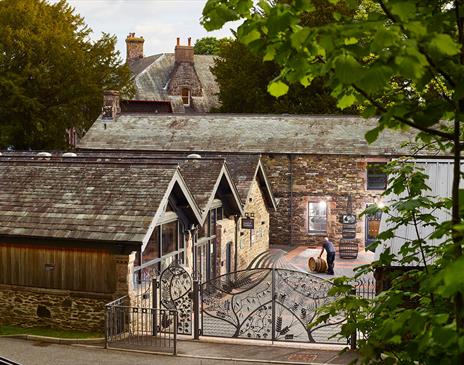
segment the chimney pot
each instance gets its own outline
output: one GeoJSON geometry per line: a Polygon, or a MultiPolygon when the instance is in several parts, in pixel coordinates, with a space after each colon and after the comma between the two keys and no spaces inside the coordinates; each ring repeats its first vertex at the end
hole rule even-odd
{"type": "Polygon", "coordinates": [[[129,33],[128,37],[126,39],[126,49],[127,53],[126,58],[126,62],[142,58],[144,57],[143,52],[144,38],[142,37],[137,37],[136,38],[135,33],[129,33]]]}
{"type": "Polygon", "coordinates": [[[175,62],[178,63],[186,62],[194,64],[194,49],[192,45],[191,44],[191,37],[189,37],[188,40],[188,45],[180,45],[180,38],[177,38],[177,44],[175,48],[175,62]]]}

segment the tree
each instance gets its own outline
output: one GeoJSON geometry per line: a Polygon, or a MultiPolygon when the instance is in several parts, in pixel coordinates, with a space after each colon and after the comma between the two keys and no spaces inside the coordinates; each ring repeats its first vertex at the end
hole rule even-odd
{"type": "MultiPolygon", "coordinates": [[[[396,300],[397,310],[382,312],[384,321],[377,327],[369,328],[369,337],[366,343],[380,351],[380,339],[388,340],[388,350],[382,357],[369,346],[363,347],[366,362],[442,364],[464,363],[464,288],[460,279],[464,266],[463,247],[464,233],[460,207],[464,203],[459,190],[461,174],[461,152],[464,147],[462,124],[464,120],[464,1],[386,0],[347,0],[343,3],[355,12],[355,16],[347,16],[337,11],[333,12],[334,23],[329,26],[307,26],[301,20],[316,9],[311,0],[296,0],[283,2],[259,1],[256,7],[251,0],[209,0],[204,9],[202,22],[207,29],[217,29],[230,20],[246,19],[237,32],[238,38],[252,50],[263,53],[265,58],[276,62],[280,67],[280,74],[269,85],[268,89],[275,97],[287,94],[290,82],[307,85],[316,77],[325,76],[341,109],[357,104],[363,106],[365,117],[378,116],[378,126],[366,134],[367,142],[374,142],[384,128],[405,129],[416,128],[418,141],[437,146],[446,154],[453,156],[454,166],[451,206],[451,220],[437,226],[434,234],[445,239],[436,260],[423,275],[400,278],[397,282],[415,280],[415,285],[408,288],[406,296],[413,297],[415,289],[420,288],[414,311],[410,311],[400,297],[401,291],[397,287],[383,294],[382,298],[396,300]],[[418,323],[424,337],[411,328],[418,323]],[[419,314],[420,321],[414,323],[413,314],[419,314]]],[[[371,315],[379,314],[383,304],[377,301],[368,310],[371,315]]],[[[412,211],[415,203],[405,205],[412,211]]],[[[328,0],[328,3],[337,4],[339,0],[328,0]]],[[[356,321],[351,321],[352,329],[356,327],[356,321]]]]}
{"type": "Polygon", "coordinates": [[[92,123],[101,111],[102,91],[108,89],[131,91],[129,70],[122,62],[115,48],[116,38],[104,33],[97,41],[90,41],[89,36],[91,32],[82,19],[64,0],[52,5],[42,0],[2,0],[0,6],[0,148],[11,146],[17,149],[51,149],[67,147],[66,130],[74,127],[78,131],[85,131],[92,123]]]}
{"type": "MultiPolygon", "coordinates": [[[[278,65],[269,61],[263,61],[261,57],[253,53],[244,45],[237,40],[233,40],[222,45],[218,57],[212,70],[220,89],[219,98],[221,104],[219,112],[250,113],[285,113],[302,114],[306,113],[319,114],[338,114],[342,113],[336,106],[336,99],[330,95],[330,90],[324,86],[324,78],[317,78],[306,88],[300,85],[293,85],[287,94],[279,98],[274,97],[268,93],[267,86],[269,82],[279,75],[278,65]]],[[[342,112],[351,114],[358,112],[353,108],[348,108],[342,112]]]]}
{"type": "MultiPolygon", "coordinates": [[[[318,77],[312,80],[309,86],[293,85],[286,94],[277,99],[267,93],[267,84],[278,76],[280,71],[277,63],[266,59],[262,53],[254,53],[236,39],[223,43],[219,48],[218,57],[212,70],[220,87],[219,98],[221,102],[220,112],[256,113],[328,114],[357,114],[358,110],[352,106],[341,111],[336,105],[336,99],[331,95],[331,90],[326,85],[325,77],[318,77]]],[[[303,23],[309,26],[320,25],[325,25],[333,22],[332,12],[336,10],[346,15],[353,15],[353,11],[342,4],[328,6],[323,0],[315,0],[316,12],[309,14],[304,14],[301,18],[303,23]]],[[[279,0],[283,3],[288,0],[279,0]]]]}
{"type": "Polygon", "coordinates": [[[228,42],[228,38],[224,38],[218,39],[214,37],[203,37],[195,42],[194,47],[194,53],[198,55],[217,55],[219,52],[220,48],[224,43],[228,42]]]}

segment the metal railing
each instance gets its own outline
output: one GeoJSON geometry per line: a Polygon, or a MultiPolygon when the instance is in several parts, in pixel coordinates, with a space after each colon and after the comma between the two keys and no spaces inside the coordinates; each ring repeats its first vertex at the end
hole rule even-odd
{"type": "Polygon", "coordinates": [[[105,348],[111,348],[136,349],[157,352],[172,352],[175,356],[177,353],[177,338],[178,314],[176,310],[171,310],[141,307],[129,305],[129,297],[122,297],[106,305],[106,319],[105,348]]]}

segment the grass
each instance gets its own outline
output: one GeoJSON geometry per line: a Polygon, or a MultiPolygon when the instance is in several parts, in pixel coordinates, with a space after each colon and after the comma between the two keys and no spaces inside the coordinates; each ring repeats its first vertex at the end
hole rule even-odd
{"type": "Polygon", "coordinates": [[[22,327],[16,326],[4,325],[0,327],[0,335],[36,335],[49,337],[62,338],[84,339],[89,338],[100,338],[105,336],[102,333],[94,332],[89,332],[70,330],[55,329],[51,328],[43,327],[22,327]]]}

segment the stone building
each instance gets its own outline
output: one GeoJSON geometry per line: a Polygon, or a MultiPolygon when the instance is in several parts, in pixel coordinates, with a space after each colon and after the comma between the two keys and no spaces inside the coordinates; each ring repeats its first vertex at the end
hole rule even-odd
{"type": "Polygon", "coordinates": [[[179,37],[173,53],[166,53],[149,56],[144,56],[143,48],[144,42],[143,37],[138,37],[133,32],[126,38],[127,52],[127,62],[132,73],[134,83],[136,87],[136,95],[130,99],[125,99],[120,103],[123,111],[150,113],[181,113],[208,112],[212,109],[219,106],[217,97],[218,87],[210,70],[214,61],[213,56],[205,55],[194,55],[194,50],[189,37],[187,45],[181,45],[179,37]]]}
{"type": "MultiPolygon", "coordinates": [[[[361,251],[372,241],[378,231],[380,217],[358,217],[368,205],[379,203],[386,184],[386,177],[379,167],[396,156],[407,155],[412,152],[402,143],[415,140],[412,133],[384,131],[378,140],[369,146],[364,138],[365,133],[376,126],[377,120],[346,116],[243,115],[224,114],[186,115],[161,115],[129,113],[122,113],[108,123],[97,120],[78,146],[80,150],[132,150],[172,153],[184,152],[224,156],[260,154],[271,186],[278,203],[278,209],[270,214],[270,244],[291,245],[303,244],[316,247],[327,234],[338,246],[342,243],[356,244],[361,251]]],[[[427,155],[427,150],[418,152],[427,155]]]]}
{"type": "MultiPolygon", "coordinates": [[[[114,299],[133,294],[135,279],[146,273],[160,272],[175,260],[190,272],[196,272],[202,282],[248,265],[253,258],[237,244],[240,220],[245,216],[239,191],[234,182],[241,179],[243,167],[237,166],[234,178],[223,158],[194,158],[114,153],[80,153],[76,155],[60,155],[4,152],[0,157],[0,323],[20,324],[32,326],[43,325],[55,327],[102,331],[104,323],[104,305],[114,299]]],[[[260,187],[245,197],[257,200],[247,206],[256,218],[264,220],[269,208],[274,206],[272,193],[268,190],[264,199],[261,192],[263,172],[257,173],[248,184],[260,187]]],[[[268,249],[268,233],[262,231],[262,240],[256,244],[261,252],[268,249]]]]}

